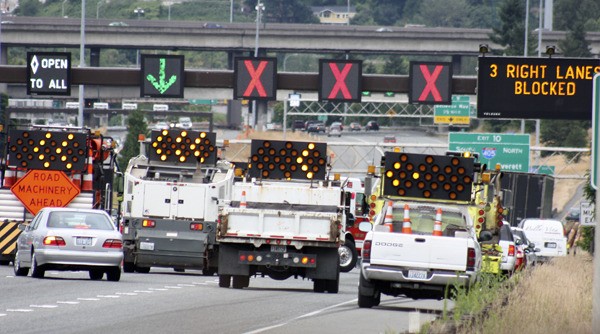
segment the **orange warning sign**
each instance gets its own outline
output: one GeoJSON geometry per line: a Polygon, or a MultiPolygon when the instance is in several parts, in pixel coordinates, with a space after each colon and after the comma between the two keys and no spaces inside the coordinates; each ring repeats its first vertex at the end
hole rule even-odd
{"type": "Polygon", "coordinates": [[[48,207],[66,207],[80,192],[79,188],[61,171],[45,170],[30,170],[25,176],[17,181],[11,188],[14,195],[23,203],[25,207],[31,214],[36,215],[41,208],[48,207]]]}

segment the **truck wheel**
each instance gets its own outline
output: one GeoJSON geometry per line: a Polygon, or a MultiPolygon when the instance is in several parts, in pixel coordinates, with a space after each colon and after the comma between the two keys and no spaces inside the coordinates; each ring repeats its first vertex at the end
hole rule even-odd
{"type": "Polygon", "coordinates": [[[32,277],[39,278],[43,278],[45,274],[45,271],[38,265],[35,253],[33,253],[32,258],[32,277]]]}
{"type": "Polygon", "coordinates": [[[217,271],[213,268],[206,268],[202,270],[202,275],[205,276],[214,276],[214,275],[216,272],[217,271]]]}
{"type": "Polygon", "coordinates": [[[314,279],[313,290],[313,291],[317,293],[324,293],[327,287],[327,280],[321,279],[314,279]]]}
{"type": "Polygon", "coordinates": [[[0,260],[0,265],[5,265],[5,266],[9,265],[10,261],[8,260],[0,260]]]}
{"type": "Polygon", "coordinates": [[[104,272],[98,269],[93,269],[89,270],[89,276],[91,280],[101,280],[104,275],[104,272]]]}
{"type": "Polygon", "coordinates": [[[326,289],[328,292],[329,293],[338,293],[339,289],[339,271],[335,280],[327,280],[326,283],[326,289]]]}
{"type": "Polygon", "coordinates": [[[358,298],[358,304],[359,308],[370,308],[374,306],[378,306],[380,303],[380,292],[376,290],[372,284],[363,277],[362,272],[359,279],[358,298]],[[373,294],[367,294],[365,290],[373,291],[373,294]]]}
{"type": "Polygon", "coordinates": [[[239,275],[234,275],[232,278],[233,281],[232,286],[235,289],[241,289],[249,286],[249,276],[239,275]]]}
{"type": "Polygon", "coordinates": [[[338,251],[340,259],[340,270],[343,272],[348,272],[352,270],[355,266],[358,259],[358,253],[356,249],[355,243],[350,239],[346,239],[345,243],[338,248],[338,251]]]}
{"type": "Polygon", "coordinates": [[[135,269],[135,271],[139,273],[146,274],[150,272],[150,267],[145,267],[137,266],[136,264],[135,269]]]}
{"type": "Polygon", "coordinates": [[[231,283],[231,275],[219,275],[219,287],[225,288],[229,288],[231,283]]]}
{"type": "Polygon", "coordinates": [[[123,271],[126,273],[133,273],[135,270],[135,266],[133,262],[123,262],[123,271]]]}

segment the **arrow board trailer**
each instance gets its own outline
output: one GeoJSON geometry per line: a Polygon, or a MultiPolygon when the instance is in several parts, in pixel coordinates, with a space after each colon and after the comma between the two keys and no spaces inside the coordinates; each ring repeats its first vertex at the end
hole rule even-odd
{"type": "Polygon", "coordinates": [[[116,155],[112,138],[90,133],[90,129],[80,128],[60,128],[49,126],[37,126],[8,129],[8,153],[1,166],[4,171],[1,177],[2,185],[0,191],[0,264],[8,264],[14,257],[16,250],[16,240],[20,233],[19,224],[29,224],[37,212],[44,207],[61,207],[111,210],[113,205],[113,181],[116,155]],[[31,152],[43,152],[40,154],[31,154],[31,152]]]}
{"type": "Polygon", "coordinates": [[[122,229],[124,244],[124,271],[147,273],[151,267],[166,267],[181,271],[187,269],[203,270],[204,274],[212,275],[217,269],[216,220],[224,199],[229,198],[230,190],[233,179],[233,170],[228,162],[217,159],[216,135],[212,133],[177,129],[152,130],[151,140],[142,142],[141,155],[130,160],[124,176],[125,180],[122,229]]]}
{"type": "Polygon", "coordinates": [[[342,208],[343,192],[339,181],[328,181],[326,175],[328,165],[326,143],[259,140],[252,140],[249,166],[242,178],[237,178],[232,187],[232,199],[223,209],[219,220],[217,238],[219,245],[219,287],[227,288],[231,285],[236,289],[248,287],[250,275],[268,276],[276,280],[301,277],[313,280],[314,292],[338,293],[340,271],[338,249],[344,238],[342,222],[344,217],[342,208]]]}

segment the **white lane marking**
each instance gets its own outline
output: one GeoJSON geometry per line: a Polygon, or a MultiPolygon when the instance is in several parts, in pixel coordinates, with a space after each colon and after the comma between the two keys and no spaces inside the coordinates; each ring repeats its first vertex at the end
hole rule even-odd
{"type": "Polygon", "coordinates": [[[192,284],[197,285],[207,285],[209,283],[213,283],[211,282],[192,282],[192,284]]]}
{"type": "Polygon", "coordinates": [[[336,308],[343,305],[357,302],[357,299],[353,299],[348,301],[337,304],[321,309],[293,318],[286,322],[266,327],[252,331],[243,333],[246,334],[255,334],[264,332],[273,329],[284,326],[292,322],[303,318],[310,317],[331,309],[336,308]]]}
{"type": "Polygon", "coordinates": [[[166,288],[148,288],[148,290],[155,291],[168,291],[168,289],[166,288]]]}
{"type": "Polygon", "coordinates": [[[137,293],[133,292],[117,292],[114,294],[119,295],[134,296],[138,295],[137,293]]]}
{"type": "Polygon", "coordinates": [[[60,304],[64,304],[73,305],[80,304],[80,302],[76,301],[58,301],[55,303],[60,304]]]}
{"type": "Polygon", "coordinates": [[[6,309],[6,312],[32,312],[35,310],[31,309],[6,309]]]}
{"type": "Polygon", "coordinates": [[[77,298],[77,300],[86,301],[97,301],[101,299],[97,298],[77,298]]]}
{"type": "Polygon", "coordinates": [[[29,305],[29,307],[34,308],[56,308],[59,306],[57,305],[29,305]]]}
{"type": "Polygon", "coordinates": [[[141,290],[134,290],[135,293],[153,293],[153,291],[141,290]]]}
{"type": "Polygon", "coordinates": [[[0,317],[7,316],[7,314],[1,313],[0,312],[0,317]]]}
{"type": "Polygon", "coordinates": [[[177,284],[178,286],[183,287],[193,287],[196,285],[192,284],[177,284]]]}
{"type": "Polygon", "coordinates": [[[98,298],[120,298],[120,296],[116,295],[97,295],[98,298]]]}
{"type": "Polygon", "coordinates": [[[183,287],[179,286],[163,286],[167,289],[180,289],[183,287]]]}

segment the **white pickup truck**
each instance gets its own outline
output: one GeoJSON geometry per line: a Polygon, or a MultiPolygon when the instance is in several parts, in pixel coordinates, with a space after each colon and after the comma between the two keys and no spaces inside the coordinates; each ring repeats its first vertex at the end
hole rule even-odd
{"type": "MultiPolygon", "coordinates": [[[[413,299],[426,298],[443,298],[446,289],[459,286],[468,287],[476,281],[481,265],[481,251],[467,206],[458,204],[444,204],[433,202],[401,201],[392,201],[392,215],[387,210],[389,199],[384,203],[384,208],[374,221],[373,229],[368,232],[363,245],[361,270],[358,293],[358,305],[362,308],[368,308],[379,305],[381,294],[396,296],[403,295],[413,299]],[[441,209],[441,218],[436,226],[438,209],[441,209]],[[406,233],[409,225],[412,233],[406,233]],[[434,235],[434,226],[438,232],[434,235]]],[[[361,226],[361,230],[371,229],[368,223],[361,226]]]]}

